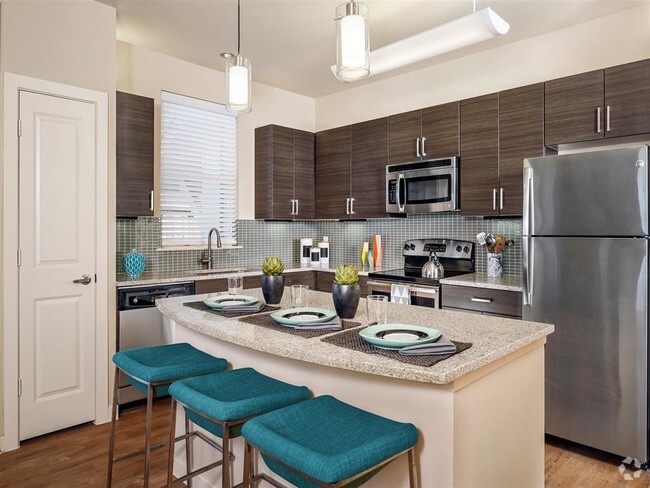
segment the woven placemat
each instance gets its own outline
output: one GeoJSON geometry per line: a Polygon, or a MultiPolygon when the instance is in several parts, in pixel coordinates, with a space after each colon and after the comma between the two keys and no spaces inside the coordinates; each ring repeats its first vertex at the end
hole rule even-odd
{"type": "Polygon", "coordinates": [[[184,303],[184,307],[185,306],[202,311],[208,312],[222,317],[234,318],[258,314],[271,312],[280,309],[280,307],[276,307],[266,304],[260,311],[256,312],[224,312],[212,309],[203,303],[203,301],[196,301],[194,302],[188,302],[184,303]]]}
{"type": "Polygon", "coordinates": [[[457,347],[457,352],[453,354],[441,355],[401,355],[396,351],[387,350],[375,347],[362,339],[359,335],[359,330],[346,331],[321,339],[321,341],[329,343],[345,348],[370,354],[376,354],[395,359],[404,363],[420,366],[428,367],[432,366],[441,361],[449,358],[465,350],[469,349],[472,345],[471,343],[452,341],[457,347]]]}
{"type": "MultiPolygon", "coordinates": [[[[322,331],[314,330],[302,330],[295,328],[283,326],[275,322],[269,314],[265,314],[263,315],[255,315],[238,319],[240,321],[267,328],[282,332],[307,338],[313,338],[328,334],[331,334],[337,331],[327,330],[322,331]]],[[[352,329],[361,325],[359,322],[355,322],[344,320],[342,320],[342,326],[343,330],[352,329]]]]}

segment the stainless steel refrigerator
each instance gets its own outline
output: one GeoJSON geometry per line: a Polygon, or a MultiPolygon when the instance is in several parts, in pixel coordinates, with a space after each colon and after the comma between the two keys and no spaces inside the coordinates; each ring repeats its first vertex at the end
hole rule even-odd
{"type": "Polygon", "coordinates": [[[529,159],[524,161],[523,271],[523,319],[555,324],[555,333],[549,336],[545,354],[546,390],[546,433],[644,462],[648,459],[648,181],[648,145],[529,159]]]}

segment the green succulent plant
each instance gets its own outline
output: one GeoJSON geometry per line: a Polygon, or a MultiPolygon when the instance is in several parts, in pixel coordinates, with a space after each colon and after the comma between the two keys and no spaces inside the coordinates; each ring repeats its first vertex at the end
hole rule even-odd
{"type": "Polygon", "coordinates": [[[285,268],[282,260],[278,257],[267,257],[263,260],[262,267],[262,271],[264,275],[271,276],[277,276],[282,274],[285,268]]]}
{"type": "Polygon", "coordinates": [[[359,270],[353,265],[339,265],[336,269],[335,273],[334,284],[343,285],[354,285],[358,284],[359,280],[359,270]]]}

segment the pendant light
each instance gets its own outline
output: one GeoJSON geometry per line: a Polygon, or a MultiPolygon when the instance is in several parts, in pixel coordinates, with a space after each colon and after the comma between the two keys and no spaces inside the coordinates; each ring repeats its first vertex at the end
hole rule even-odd
{"type": "Polygon", "coordinates": [[[370,74],[369,53],[368,6],[354,0],[337,6],[335,19],[337,34],[337,56],[336,73],[339,78],[352,80],[366,77],[370,74]]]}
{"type": "Polygon", "coordinates": [[[252,110],[251,93],[251,64],[250,60],[240,55],[240,47],[241,27],[240,0],[237,1],[237,54],[227,53],[220,53],[225,59],[226,91],[226,110],[234,112],[249,112],[252,110]]]}

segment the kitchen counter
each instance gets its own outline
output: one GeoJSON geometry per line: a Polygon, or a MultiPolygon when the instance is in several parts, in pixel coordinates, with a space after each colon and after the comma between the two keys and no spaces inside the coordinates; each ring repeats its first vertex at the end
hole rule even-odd
{"type": "MultiPolygon", "coordinates": [[[[321,341],[319,337],[308,339],[183,306],[183,302],[199,300],[202,296],[157,299],[157,307],[173,323],[175,342],[187,342],[208,353],[228,360],[232,368],[252,367],[265,374],[293,384],[308,386],[314,395],[329,394],[358,407],[399,421],[412,422],[417,426],[420,438],[416,448],[416,467],[421,488],[445,488],[457,486],[509,486],[544,487],[544,345],[547,337],[554,329],[552,325],[388,303],[389,321],[427,325],[440,329],[450,339],[474,343],[472,347],[431,367],[409,365],[391,358],[346,349],[321,341]]],[[[399,458],[364,485],[370,488],[408,488],[406,461],[399,458]]],[[[235,484],[241,480],[242,438],[234,438],[232,448],[236,455],[233,468],[235,484]]],[[[333,309],[331,294],[309,291],[310,305],[333,309]]],[[[178,476],[185,473],[183,446],[179,443],[175,454],[174,471],[178,476]]],[[[201,475],[211,486],[220,486],[220,470],[201,475]]],[[[355,320],[366,326],[365,303],[362,299],[355,320]]],[[[202,459],[213,454],[199,443],[194,454],[202,459]]],[[[245,292],[261,298],[261,289],[249,289],[245,292]]],[[[290,305],[286,289],[281,306],[290,305]]],[[[270,473],[260,461],[259,470],[270,473]]],[[[180,436],[183,423],[177,422],[180,436]]]]}
{"type": "Polygon", "coordinates": [[[506,275],[499,278],[489,278],[485,273],[473,273],[452,277],[441,279],[441,284],[474,287],[508,291],[523,292],[521,277],[517,275],[506,275]]]}
{"type": "MultiPolygon", "coordinates": [[[[149,285],[206,280],[225,278],[238,274],[245,276],[262,276],[261,268],[252,266],[242,266],[237,268],[213,269],[214,273],[201,273],[202,270],[179,270],[153,273],[147,272],[136,278],[128,278],[122,273],[118,273],[116,279],[116,286],[119,287],[149,285]],[[245,270],[247,271],[241,272],[237,270],[245,270]]],[[[302,265],[299,263],[284,264],[286,267],[284,273],[298,272],[303,271],[321,271],[334,273],[336,266],[331,266],[327,268],[319,267],[314,267],[310,265],[302,265]]],[[[378,267],[370,271],[366,268],[360,270],[360,276],[367,276],[369,272],[380,271],[384,269],[378,267]]]]}

